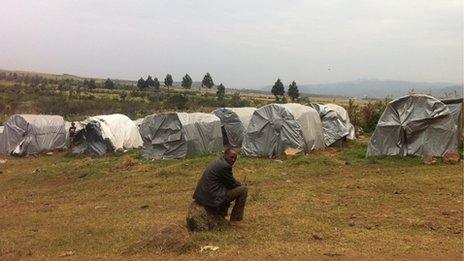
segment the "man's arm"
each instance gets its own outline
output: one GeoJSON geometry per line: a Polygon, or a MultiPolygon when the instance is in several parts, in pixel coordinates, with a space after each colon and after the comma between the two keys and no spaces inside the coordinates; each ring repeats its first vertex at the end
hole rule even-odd
{"type": "Polygon", "coordinates": [[[232,166],[231,168],[230,166],[225,168],[222,176],[223,182],[227,189],[232,189],[237,187],[241,185],[241,183],[236,180],[233,175],[232,170],[232,166]]]}

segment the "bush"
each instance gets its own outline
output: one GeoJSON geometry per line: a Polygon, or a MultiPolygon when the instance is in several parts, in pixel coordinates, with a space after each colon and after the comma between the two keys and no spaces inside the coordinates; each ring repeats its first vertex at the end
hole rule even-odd
{"type": "Polygon", "coordinates": [[[173,95],[168,97],[168,98],[165,103],[165,105],[167,108],[180,109],[186,109],[187,107],[187,103],[189,99],[184,95],[180,94],[175,94],[173,95]]]}

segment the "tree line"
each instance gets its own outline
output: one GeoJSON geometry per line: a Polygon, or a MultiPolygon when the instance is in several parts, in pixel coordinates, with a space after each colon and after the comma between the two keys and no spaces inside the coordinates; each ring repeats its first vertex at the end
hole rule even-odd
{"type": "MultiPolygon", "coordinates": [[[[10,81],[21,82],[35,86],[50,84],[57,84],[59,90],[68,90],[70,85],[75,85],[78,87],[78,91],[82,88],[92,90],[97,88],[110,89],[131,88],[127,85],[125,85],[108,78],[102,82],[97,83],[95,79],[86,79],[82,80],[72,79],[64,79],[45,77],[38,75],[21,74],[14,72],[0,72],[0,80],[6,80],[10,81]]],[[[159,79],[150,75],[149,74],[145,80],[142,76],[135,84],[140,91],[148,91],[152,90],[156,92],[160,91],[161,83],[159,79]]],[[[222,83],[216,86],[210,72],[207,72],[202,79],[200,88],[212,89],[215,85],[216,87],[216,95],[219,100],[223,100],[226,92],[225,86],[222,83]]],[[[277,102],[286,102],[285,92],[286,93],[284,85],[279,77],[272,87],[271,92],[274,95],[277,102]]],[[[298,100],[300,96],[297,84],[294,80],[288,87],[287,94],[291,99],[293,103],[298,100]]],[[[187,72],[181,81],[181,87],[185,89],[191,89],[193,84],[191,76],[187,72]]],[[[168,73],[163,80],[164,86],[169,90],[173,85],[174,81],[172,75],[168,73]]]]}
{"type": "MultiPolygon", "coordinates": [[[[160,82],[157,77],[153,78],[149,74],[145,80],[142,76],[137,82],[137,87],[142,91],[153,89],[155,91],[159,91],[161,86],[160,82]]],[[[213,79],[209,72],[206,73],[201,82],[201,87],[210,89],[215,86],[213,79]]],[[[185,89],[191,89],[193,84],[193,80],[189,74],[185,74],[182,79],[181,83],[181,87],[185,89]]],[[[217,86],[217,90],[216,94],[219,100],[223,99],[225,95],[225,86],[221,83],[217,86]]],[[[164,85],[168,90],[172,87],[174,82],[171,74],[167,74],[164,80],[164,85]]]]}
{"type": "MultiPolygon", "coordinates": [[[[271,92],[275,97],[277,102],[285,102],[285,89],[283,84],[279,77],[272,87],[271,92]]],[[[295,81],[293,81],[288,87],[287,95],[292,99],[292,103],[298,100],[300,96],[299,92],[298,87],[295,81]]]]}

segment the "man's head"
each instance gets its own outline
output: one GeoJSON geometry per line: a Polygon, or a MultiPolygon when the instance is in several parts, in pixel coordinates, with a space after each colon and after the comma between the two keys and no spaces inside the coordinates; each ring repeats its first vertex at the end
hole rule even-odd
{"type": "Polygon", "coordinates": [[[229,148],[225,150],[224,154],[224,158],[227,163],[232,166],[233,166],[237,158],[237,153],[231,148],[229,148]]]}
{"type": "Polygon", "coordinates": [[[75,123],[73,122],[71,122],[71,126],[74,127],[75,127],[75,123]]]}

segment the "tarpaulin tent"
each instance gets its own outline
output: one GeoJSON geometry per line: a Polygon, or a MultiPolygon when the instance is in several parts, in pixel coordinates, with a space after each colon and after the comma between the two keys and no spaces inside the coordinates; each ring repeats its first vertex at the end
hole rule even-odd
{"type": "Polygon", "coordinates": [[[323,128],[324,142],[326,146],[330,146],[335,144],[346,139],[355,140],[355,132],[354,127],[351,123],[347,112],[344,108],[338,105],[332,104],[311,104],[310,106],[317,110],[321,119],[323,128]]]}
{"type": "Polygon", "coordinates": [[[140,128],[140,126],[142,123],[144,119],[145,118],[139,118],[133,121],[135,125],[139,128],[140,128]]]}
{"type": "Polygon", "coordinates": [[[202,113],[163,113],[159,114],[146,116],[140,127],[140,131],[143,141],[143,156],[147,158],[166,159],[178,159],[221,151],[223,147],[222,144],[223,139],[222,136],[220,119],[216,116],[212,114],[202,113]]]}
{"type": "MultiPolygon", "coordinates": [[[[66,138],[68,141],[69,139],[69,130],[71,126],[72,122],[65,121],[66,138]]],[[[81,122],[75,121],[74,122],[76,129],[76,133],[83,129],[85,127],[81,122]]]]}
{"type": "Polygon", "coordinates": [[[0,137],[0,154],[10,154],[22,156],[50,151],[57,149],[62,149],[66,147],[66,138],[65,121],[61,116],[51,115],[13,115],[5,123],[3,131],[0,137]]]}
{"type": "Polygon", "coordinates": [[[463,106],[462,108],[463,102],[463,98],[457,98],[455,99],[445,99],[441,101],[449,108],[449,109],[455,123],[456,127],[456,140],[458,145],[462,145],[463,139],[462,141],[463,135],[463,129],[462,114],[463,106]]]}
{"type": "Polygon", "coordinates": [[[322,124],[316,110],[311,107],[293,103],[289,104],[272,104],[264,106],[255,111],[247,128],[242,147],[242,151],[244,155],[254,157],[273,157],[283,155],[289,150],[307,153],[312,150],[324,147],[324,141],[322,130],[322,124]]]}
{"type": "Polygon", "coordinates": [[[82,153],[97,156],[101,156],[116,150],[121,150],[141,147],[143,142],[135,124],[131,119],[124,115],[120,114],[114,114],[110,115],[105,115],[89,117],[84,121],[82,123],[85,127],[76,134],[75,141],[76,145],[73,149],[73,153],[82,153]]]}
{"type": "Polygon", "coordinates": [[[242,145],[244,135],[247,127],[254,112],[257,109],[253,107],[242,107],[240,108],[221,108],[217,109],[212,112],[215,115],[221,120],[221,124],[223,139],[223,144],[234,147],[238,147],[242,145]]]}
{"type": "Polygon", "coordinates": [[[367,156],[378,155],[394,155],[405,156],[409,155],[422,156],[444,156],[447,152],[456,150],[457,146],[455,136],[456,132],[456,128],[453,117],[448,107],[442,102],[430,96],[416,94],[402,97],[390,102],[383,113],[371,138],[367,151],[367,156]]]}
{"type": "Polygon", "coordinates": [[[4,127],[5,126],[0,126],[0,145],[1,143],[3,135],[4,127]]]}

